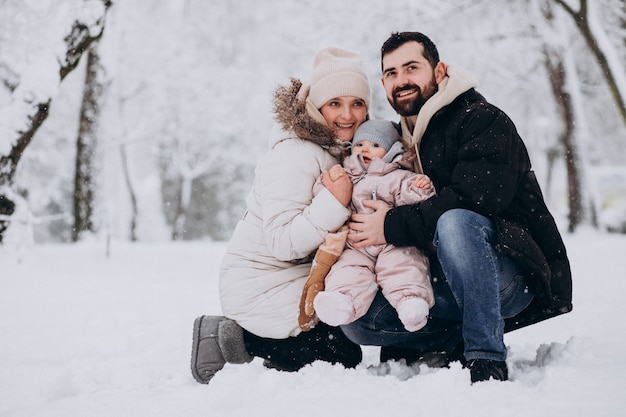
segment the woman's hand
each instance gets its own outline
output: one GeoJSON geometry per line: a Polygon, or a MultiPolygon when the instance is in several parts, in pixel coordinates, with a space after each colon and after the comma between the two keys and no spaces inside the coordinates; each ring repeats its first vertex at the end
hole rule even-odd
{"type": "Polygon", "coordinates": [[[365,200],[362,205],[376,210],[372,213],[364,214],[352,214],[351,220],[348,224],[350,231],[348,238],[352,243],[355,248],[361,248],[386,243],[384,232],[384,223],[386,215],[390,208],[383,201],[365,200]]]}
{"type": "Polygon", "coordinates": [[[343,206],[347,207],[351,200],[352,190],[353,186],[352,183],[344,169],[341,165],[336,165],[322,175],[322,183],[343,206]]]}

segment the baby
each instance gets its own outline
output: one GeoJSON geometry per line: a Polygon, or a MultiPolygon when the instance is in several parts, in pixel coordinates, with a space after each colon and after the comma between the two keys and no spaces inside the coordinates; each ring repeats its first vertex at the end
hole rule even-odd
{"type": "MultiPolygon", "coordinates": [[[[378,245],[356,250],[348,242],[326,277],[324,284],[325,289],[313,296],[313,308],[319,319],[328,324],[335,326],[347,324],[356,320],[366,313],[379,287],[384,295],[396,310],[401,321],[408,331],[417,331],[426,324],[429,310],[434,304],[434,297],[430,280],[428,258],[415,247],[396,247],[390,244],[378,245]]],[[[401,157],[401,139],[392,121],[370,120],[358,127],[352,142],[352,154],[344,160],[344,165],[331,168],[330,177],[335,178],[345,171],[354,184],[351,205],[352,213],[364,213],[372,211],[361,204],[365,200],[382,200],[392,207],[420,202],[434,195],[434,188],[429,178],[422,174],[417,174],[407,169],[411,165],[395,160],[401,157]]],[[[314,188],[314,193],[319,192],[322,186],[320,178],[314,188]]],[[[321,260],[319,249],[315,259],[321,260]]],[[[312,276],[317,265],[314,260],[312,276]]],[[[312,310],[309,304],[308,313],[312,310]]]]}

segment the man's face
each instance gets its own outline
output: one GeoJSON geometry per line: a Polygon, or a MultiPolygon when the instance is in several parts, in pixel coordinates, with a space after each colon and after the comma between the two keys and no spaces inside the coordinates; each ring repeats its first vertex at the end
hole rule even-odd
{"type": "Polygon", "coordinates": [[[437,92],[437,83],[441,81],[436,73],[428,61],[423,55],[423,48],[420,43],[411,41],[406,43],[383,57],[382,66],[383,70],[382,81],[389,102],[397,113],[402,116],[408,116],[417,115],[426,101],[437,92]]]}

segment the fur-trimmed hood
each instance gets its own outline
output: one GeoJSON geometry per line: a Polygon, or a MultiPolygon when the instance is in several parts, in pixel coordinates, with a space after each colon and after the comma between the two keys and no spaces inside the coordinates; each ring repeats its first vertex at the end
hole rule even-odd
{"type": "Polygon", "coordinates": [[[302,81],[292,78],[290,85],[278,86],[275,91],[273,107],[275,120],[283,130],[301,139],[309,141],[319,145],[341,161],[345,155],[350,144],[351,143],[339,141],[331,128],[315,119],[323,119],[318,110],[311,104],[307,102],[307,97],[301,97],[302,81]],[[310,112],[318,112],[315,118],[310,112]]]}

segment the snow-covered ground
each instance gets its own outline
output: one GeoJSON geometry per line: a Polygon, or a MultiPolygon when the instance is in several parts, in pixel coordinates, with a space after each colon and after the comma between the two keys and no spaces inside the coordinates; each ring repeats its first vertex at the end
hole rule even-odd
{"type": "Polygon", "coordinates": [[[208,386],[195,383],[189,371],[192,325],[196,315],[220,313],[216,272],[226,244],[206,242],[165,244],[133,244],[113,241],[108,258],[103,242],[90,242],[77,245],[37,246],[21,250],[10,246],[0,247],[0,417],[64,416],[116,417],[135,416],[360,416],[569,416],[623,416],[626,409],[626,302],[626,237],[584,230],[565,237],[574,271],[574,312],[506,335],[511,381],[470,384],[468,371],[455,364],[449,369],[412,368],[398,364],[384,368],[377,363],[377,348],[365,348],[365,362],[353,371],[318,362],[294,374],[265,370],[259,358],[247,365],[227,365],[208,386]]]}

